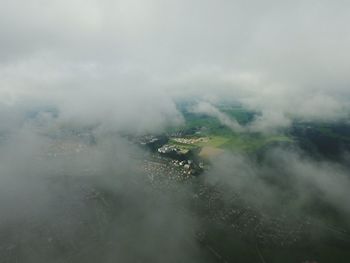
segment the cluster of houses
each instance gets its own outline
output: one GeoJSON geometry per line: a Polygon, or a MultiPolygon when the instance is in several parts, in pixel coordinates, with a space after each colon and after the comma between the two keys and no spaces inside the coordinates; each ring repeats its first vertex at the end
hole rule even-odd
{"type": "Polygon", "coordinates": [[[187,170],[191,170],[189,169],[193,168],[194,164],[192,160],[185,160],[183,161],[173,160],[173,164],[178,167],[183,166],[184,169],[187,170]]]}
{"type": "Polygon", "coordinates": [[[158,148],[158,152],[164,154],[172,153],[175,152],[175,153],[179,151],[179,149],[173,145],[166,145],[168,144],[161,146],[163,147],[158,148]]]}
{"type": "Polygon", "coordinates": [[[173,145],[166,144],[161,147],[157,149],[158,153],[163,154],[174,155],[173,158],[176,155],[180,156],[184,156],[188,154],[189,152],[189,150],[184,148],[180,148],[174,145],[173,145]]]}
{"type": "Polygon", "coordinates": [[[209,138],[207,137],[200,137],[198,138],[172,138],[172,140],[179,143],[188,144],[194,144],[198,143],[207,142],[209,141],[209,138]]]}

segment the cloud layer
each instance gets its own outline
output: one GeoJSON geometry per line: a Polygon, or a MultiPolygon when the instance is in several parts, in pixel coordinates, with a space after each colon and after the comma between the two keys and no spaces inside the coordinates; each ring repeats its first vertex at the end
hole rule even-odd
{"type": "MultiPolygon", "coordinates": [[[[0,238],[1,252],[12,254],[13,244],[21,240],[21,256],[28,262],[66,260],[64,251],[80,251],[70,261],[96,262],[103,255],[105,262],[201,262],[209,256],[202,252],[195,234],[199,218],[187,207],[194,193],[188,189],[178,192],[153,192],[135,161],[144,158],[146,153],[131,145],[113,132],[120,131],[141,134],[161,131],[168,126],[180,124],[183,120],[174,100],[200,98],[194,111],[212,115],[237,132],[244,129],[213,106],[220,100],[239,102],[247,108],[262,113],[248,129],[263,132],[290,125],[293,118],[312,120],[335,120],[349,117],[350,94],[349,83],[350,54],[349,1],[322,1],[170,0],[116,0],[51,0],[0,0],[0,208],[1,212],[0,231],[7,234],[0,238]],[[52,147],[58,147],[48,133],[64,130],[70,144],[74,145],[74,154],[55,156],[52,147]],[[79,139],[65,130],[65,125],[87,129],[97,141],[79,154],[79,139]],[[81,249],[74,240],[90,240],[95,250],[80,254],[81,249]],[[113,201],[109,204],[91,189],[107,193],[113,201]],[[40,237],[39,225],[49,229],[40,237]],[[34,239],[35,251],[29,249],[34,239]],[[85,183],[77,182],[82,175],[85,183]],[[45,235],[52,230],[52,236],[45,235]]],[[[205,176],[205,183],[212,185],[223,185],[229,200],[232,192],[241,194],[245,202],[260,209],[281,209],[280,198],[284,193],[267,183],[270,175],[281,175],[290,189],[296,190],[287,202],[302,219],[305,211],[301,208],[312,198],[308,195],[310,189],[321,194],[322,201],[329,203],[348,218],[350,211],[347,203],[349,183],[347,168],[338,164],[315,161],[293,151],[281,151],[269,153],[265,164],[232,154],[220,156],[205,176]]],[[[55,134],[61,145],[60,134],[55,134]]]]}
{"type": "Polygon", "coordinates": [[[271,119],[271,126],[287,125],[290,116],[309,119],[326,120],[347,117],[349,104],[348,47],[350,43],[348,23],[348,3],[344,1],[269,1],[262,3],[258,1],[174,1],[107,1],[53,1],[47,3],[37,0],[23,2],[3,0],[1,9],[0,84],[1,101],[8,104],[29,99],[55,103],[69,114],[85,118],[89,116],[99,119],[103,116],[115,122],[125,122],[124,115],[133,123],[145,121],[139,125],[147,127],[150,119],[163,123],[176,117],[177,113],[172,101],[174,97],[201,97],[214,100],[223,98],[239,101],[252,109],[262,111],[265,124],[271,119]]]}

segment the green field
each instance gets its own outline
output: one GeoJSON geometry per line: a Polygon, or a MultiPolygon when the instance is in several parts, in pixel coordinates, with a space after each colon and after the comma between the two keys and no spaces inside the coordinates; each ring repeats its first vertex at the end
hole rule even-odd
{"type": "MultiPolygon", "coordinates": [[[[183,131],[185,135],[182,136],[187,139],[196,138],[206,138],[206,141],[197,142],[189,144],[176,142],[174,139],[170,139],[170,144],[175,145],[182,149],[195,149],[209,147],[213,149],[216,148],[230,151],[249,152],[254,152],[272,143],[290,143],[294,142],[291,138],[283,134],[271,135],[266,135],[258,133],[252,133],[248,132],[240,133],[233,132],[232,130],[220,123],[220,122],[217,118],[202,114],[194,113],[187,110],[186,107],[180,109],[184,117],[185,121],[183,125],[172,130],[173,131],[183,131]]],[[[246,125],[253,121],[258,112],[249,111],[238,105],[221,104],[217,106],[220,111],[224,113],[232,119],[234,119],[242,125],[246,125]]]]}
{"type": "Polygon", "coordinates": [[[235,150],[247,152],[253,152],[259,149],[272,143],[289,142],[293,142],[291,139],[286,136],[281,135],[279,136],[251,136],[241,135],[243,136],[238,136],[234,137],[228,141],[228,142],[221,146],[222,148],[235,151],[235,150]]]}
{"type": "Polygon", "coordinates": [[[169,142],[170,145],[176,145],[178,148],[183,149],[192,150],[196,148],[198,148],[198,146],[194,144],[186,144],[177,142],[172,139],[170,139],[169,142]]]}
{"type": "MultiPolygon", "coordinates": [[[[217,135],[206,137],[209,140],[205,142],[201,142],[190,144],[180,143],[170,139],[170,144],[175,145],[182,149],[186,149],[190,150],[195,149],[206,147],[217,148],[226,150],[231,151],[248,152],[254,152],[272,143],[284,143],[282,142],[292,143],[293,140],[286,136],[281,135],[277,136],[248,135],[242,134],[230,134],[232,135],[220,136],[217,135]]],[[[191,138],[189,135],[187,138],[191,138]]],[[[198,138],[197,136],[192,138],[198,138]]]]}

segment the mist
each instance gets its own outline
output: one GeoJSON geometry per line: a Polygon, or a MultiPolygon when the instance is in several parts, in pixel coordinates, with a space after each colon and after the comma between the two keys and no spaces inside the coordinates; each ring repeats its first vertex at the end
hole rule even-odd
{"type": "MultiPolygon", "coordinates": [[[[144,112],[148,117],[163,111],[168,119],[177,114],[171,101],[174,97],[196,96],[217,100],[223,97],[234,99],[255,110],[262,111],[264,122],[271,120],[271,126],[287,126],[290,116],[309,119],[330,120],[347,117],[349,101],[347,65],[347,48],[349,43],[347,3],[343,1],[335,3],[330,1],[288,2],[269,1],[263,4],[256,1],[223,1],[216,3],[209,1],[170,1],[166,3],[151,0],[147,4],[141,1],[91,1],[85,4],[80,1],[54,1],[47,5],[35,0],[21,2],[4,0],[1,12],[1,24],[0,31],[2,35],[0,68],[1,100],[8,104],[25,99],[55,102],[68,113],[78,118],[95,117],[121,118],[119,112],[127,110],[133,123],[141,121],[132,112],[144,112]],[[276,118],[271,112],[279,112],[276,118]]],[[[162,121],[162,115],[151,119],[162,121]]]]}
{"type": "Polygon", "coordinates": [[[183,100],[197,101],[190,112],[215,118],[234,133],[273,134],[292,127],[295,121],[322,123],[348,122],[350,99],[349,83],[350,3],[345,1],[216,1],[102,0],[96,1],[66,0],[45,2],[40,0],[0,0],[0,233],[0,252],[8,262],[223,262],[209,243],[199,242],[199,234],[212,227],[198,211],[211,204],[200,199],[196,187],[197,180],[208,189],[219,189],[225,206],[231,206],[232,196],[239,195],[239,200],[262,216],[289,215],[296,222],[309,220],[325,226],[334,223],[331,218],[319,223],[318,217],[327,209],[348,226],[350,211],[348,190],[350,186],[348,152],[342,152],[342,162],[309,156],[301,147],[277,147],[265,150],[262,157],[227,150],[207,161],[211,166],[189,184],[173,182],[165,175],[158,180],[168,187],[160,188],[151,183],[141,163],[153,154],[129,141],[127,136],[141,136],[164,133],[185,123],[185,117],[176,102],[183,100]],[[236,103],[257,114],[249,124],[242,124],[218,108],[221,101],[236,103]],[[317,201],[325,205],[318,212],[311,209],[317,201]]]}
{"type": "Polygon", "coordinates": [[[89,146],[84,144],[82,152],[78,152],[79,146],[68,144],[61,154],[56,154],[55,147],[65,147],[57,141],[39,133],[27,124],[3,144],[0,151],[1,161],[1,228],[2,236],[0,245],[4,259],[31,262],[60,262],[64,261],[83,262],[95,262],[99,260],[106,262],[120,261],[125,262],[145,261],[160,262],[166,261],[171,262],[192,262],[201,258],[194,234],[196,228],[195,220],[187,209],[187,195],[171,189],[165,190],[156,190],[152,188],[140,166],[140,156],[147,154],[122,138],[110,135],[102,131],[96,131],[97,143],[89,146]],[[168,258],[173,252],[177,257],[168,258]]]}

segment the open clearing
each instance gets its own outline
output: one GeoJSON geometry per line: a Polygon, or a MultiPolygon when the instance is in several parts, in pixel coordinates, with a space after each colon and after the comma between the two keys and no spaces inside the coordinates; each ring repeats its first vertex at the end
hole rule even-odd
{"type": "Polygon", "coordinates": [[[223,153],[225,151],[223,150],[218,148],[206,146],[207,147],[203,147],[199,154],[200,157],[208,159],[206,158],[209,158],[214,157],[218,155],[223,153]]]}

